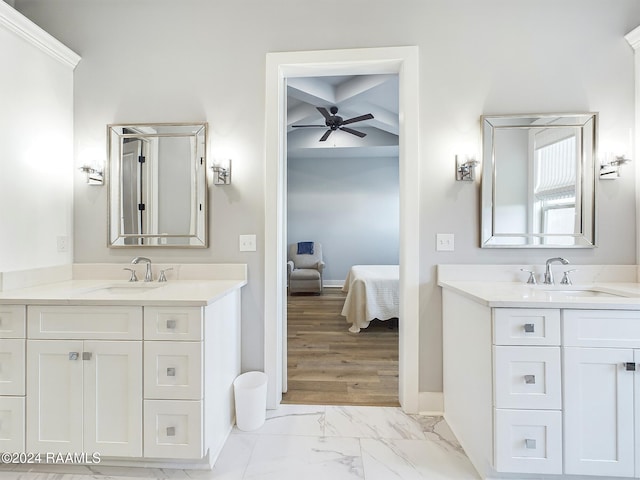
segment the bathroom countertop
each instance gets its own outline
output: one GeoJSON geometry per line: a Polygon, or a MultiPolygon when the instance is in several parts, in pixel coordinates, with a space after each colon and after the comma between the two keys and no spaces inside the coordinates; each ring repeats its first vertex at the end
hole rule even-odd
{"type": "Polygon", "coordinates": [[[640,283],[617,283],[613,282],[573,285],[530,285],[513,282],[441,281],[437,284],[444,289],[451,290],[477,302],[490,307],[547,308],[602,309],[640,310],[640,283]],[[590,296],[586,291],[596,291],[598,296],[590,296]]]}
{"type": "Polygon", "coordinates": [[[131,282],[114,280],[69,280],[0,292],[0,304],[25,305],[127,305],[150,306],[205,306],[216,301],[230,292],[247,284],[246,280],[177,280],[165,282],[131,282]]]}

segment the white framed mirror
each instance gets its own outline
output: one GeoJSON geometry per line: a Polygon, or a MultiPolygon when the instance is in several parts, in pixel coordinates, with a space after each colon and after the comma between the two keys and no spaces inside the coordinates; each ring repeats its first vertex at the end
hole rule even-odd
{"type": "Polygon", "coordinates": [[[204,248],[208,246],[206,161],[207,123],[176,123],[132,124],[107,125],[108,149],[108,247],[165,247],[204,248]]]}
{"type": "Polygon", "coordinates": [[[598,118],[596,113],[568,113],[564,114],[488,115],[481,116],[482,132],[482,167],[481,248],[587,248],[596,246],[596,151],[598,118]]]}

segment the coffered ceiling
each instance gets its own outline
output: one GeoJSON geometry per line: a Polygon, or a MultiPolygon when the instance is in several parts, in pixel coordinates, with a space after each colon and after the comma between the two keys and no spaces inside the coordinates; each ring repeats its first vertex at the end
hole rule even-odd
{"type": "Polygon", "coordinates": [[[390,157],[398,155],[398,112],[399,108],[397,75],[362,75],[358,76],[329,76],[288,78],[287,83],[287,137],[289,158],[336,157],[390,157]],[[362,138],[341,130],[333,131],[325,141],[318,141],[328,129],[325,125],[325,119],[316,107],[323,107],[328,110],[334,106],[339,108],[337,115],[346,120],[370,113],[375,118],[348,124],[349,128],[367,134],[362,138]],[[298,128],[293,125],[318,125],[318,128],[298,128]]]}

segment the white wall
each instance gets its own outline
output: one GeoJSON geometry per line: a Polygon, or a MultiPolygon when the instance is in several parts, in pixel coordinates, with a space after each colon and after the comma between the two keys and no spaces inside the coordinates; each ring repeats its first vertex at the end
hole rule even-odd
{"type": "Polygon", "coordinates": [[[264,252],[261,241],[264,233],[265,61],[266,52],[389,46],[418,45],[420,53],[421,92],[419,97],[421,142],[420,267],[421,275],[420,390],[442,391],[441,294],[435,282],[436,263],[538,263],[560,253],[575,263],[635,264],[635,162],[627,166],[618,181],[601,182],[598,215],[599,248],[587,250],[483,250],[479,248],[479,185],[454,181],[454,154],[480,150],[479,116],[485,114],[599,111],[601,144],[631,151],[628,136],[634,120],[633,51],[622,36],[640,24],[640,3],[636,0],[408,0],[328,1],[319,6],[294,0],[246,0],[242,2],[195,0],[141,0],[100,2],[81,0],[16,0],[16,7],[83,56],[75,76],[76,156],[91,148],[104,151],[106,123],[209,121],[213,158],[233,158],[233,186],[211,189],[211,247],[206,250],[110,250],[106,248],[106,189],[84,186],[77,177],[75,186],[76,262],[121,262],[143,253],[155,261],[214,262],[246,262],[249,267],[249,284],[243,291],[243,369],[260,369],[263,361],[264,258],[274,252],[264,252]],[[455,233],[455,252],[435,252],[435,233],[455,233]],[[238,234],[258,233],[258,252],[239,253],[238,234]]]}
{"type": "Polygon", "coordinates": [[[323,245],[323,258],[326,264],[323,277],[325,284],[342,285],[352,264],[397,264],[399,260],[399,181],[398,158],[300,158],[288,160],[288,244],[304,241],[317,241],[323,245]]]}
{"type": "MultiPolygon", "coordinates": [[[[72,259],[73,177],[73,69],[31,43],[0,21],[0,63],[3,72],[0,76],[0,271],[70,264],[72,259]],[[65,236],[69,245],[67,252],[58,252],[57,236],[65,236]]],[[[13,12],[2,3],[0,15],[13,12]]]]}

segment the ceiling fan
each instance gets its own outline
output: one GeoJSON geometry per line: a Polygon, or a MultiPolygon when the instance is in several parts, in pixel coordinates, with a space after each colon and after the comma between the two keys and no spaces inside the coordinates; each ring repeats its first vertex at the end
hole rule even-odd
{"type": "Polygon", "coordinates": [[[351,118],[346,120],[337,115],[339,107],[333,106],[328,110],[323,107],[316,107],[318,111],[322,114],[325,119],[325,125],[292,125],[292,127],[302,128],[307,127],[314,127],[329,128],[319,140],[321,142],[326,141],[330,134],[334,131],[339,129],[362,138],[367,134],[344,126],[350,124],[366,120],[373,119],[374,117],[371,113],[351,118]]]}

